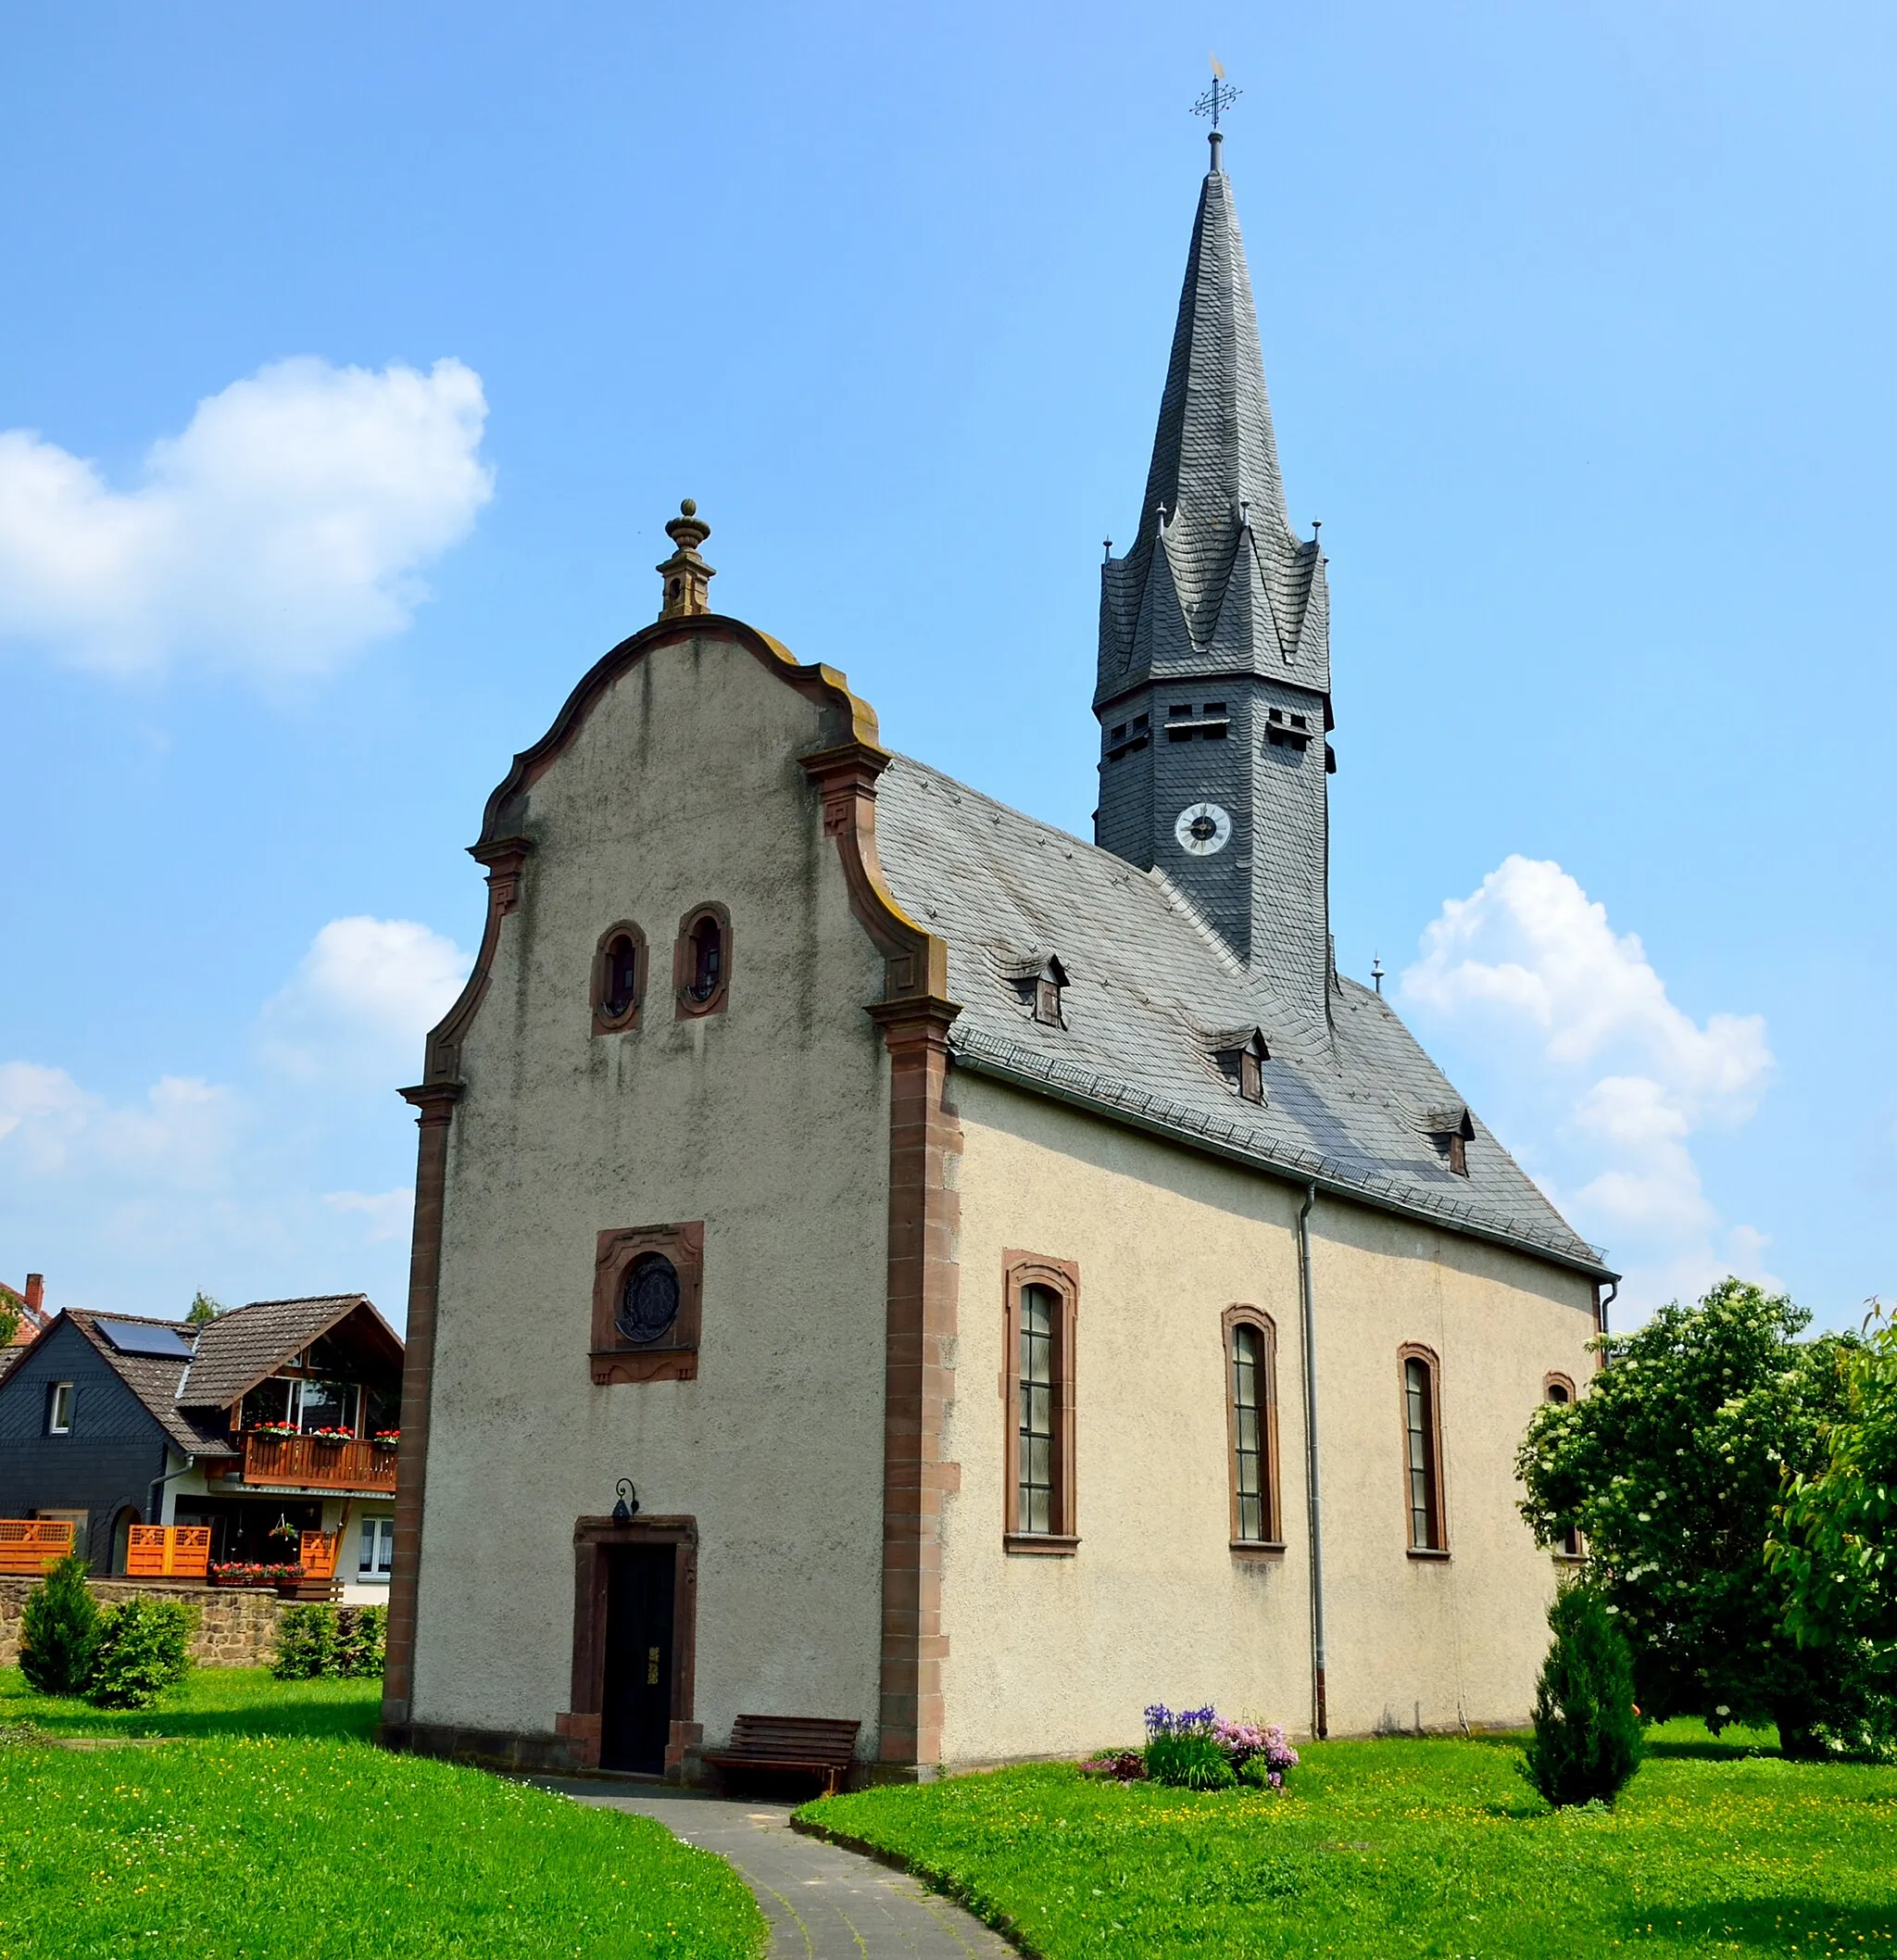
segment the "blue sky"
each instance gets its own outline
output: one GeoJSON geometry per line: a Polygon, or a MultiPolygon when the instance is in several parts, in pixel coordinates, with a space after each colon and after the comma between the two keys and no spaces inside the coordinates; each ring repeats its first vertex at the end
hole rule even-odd
{"type": "Polygon", "coordinates": [[[1731,1268],[1777,1279],[1832,1325],[1897,1289],[1897,1037],[1892,1034],[1892,227],[1897,16],[1881,6],[1627,4],[1128,7],[194,6],[77,5],[0,10],[0,721],[15,823],[0,1004],[0,1277],[44,1269],[53,1302],[171,1312],[202,1285],[228,1300],[361,1286],[400,1313],[414,1131],[395,1095],[477,936],[482,886],[466,856],[486,793],[598,654],[654,613],[664,518],[696,496],[722,606],[849,674],[893,743],[1083,835],[1093,805],[1092,663],[1100,539],[1132,536],[1204,147],[1188,108],[1214,48],[1244,92],[1227,137],[1294,520],[1324,519],[1335,611],[1334,919],[1347,972],[1382,959],[1395,1000],[1504,1141],[1627,1270],[1631,1313],[1731,1268]]]}

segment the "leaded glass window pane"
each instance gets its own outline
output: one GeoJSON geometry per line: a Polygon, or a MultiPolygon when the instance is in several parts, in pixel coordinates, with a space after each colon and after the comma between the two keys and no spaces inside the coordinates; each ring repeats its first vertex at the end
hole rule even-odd
{"type": "Polygon", "coordinates": [[[1234,1329],[1232,1345],[1237,1531],[1241,1541],[1263,1541],[1266,1536],[1263,1480],[1263,1427],[1262,1420],[1263,1339],[1258,1328],[1241,1325],[1234,1329]]]}
{"type": "Polygon", "coordinates": [[[1416,1549],[1436,1549],[1433,1444],[1428,1367],[1422,1360],[1412,1358],[1405,1362],[1405,1395],[1409,1472],[1412,1546],[1416,1549]]]}
{"type": "Polygon", "coordinates": [[[1021,1301],[1018,1397],[1019,1423],[1017,1469],[1018,1489],[1018,1529],[1025,1533],[1052,1533],[1055,1529],[1054,1340],[1059,1301],[1049,1289],[1032,1285],[1023,1289],[1021,1301]]]}

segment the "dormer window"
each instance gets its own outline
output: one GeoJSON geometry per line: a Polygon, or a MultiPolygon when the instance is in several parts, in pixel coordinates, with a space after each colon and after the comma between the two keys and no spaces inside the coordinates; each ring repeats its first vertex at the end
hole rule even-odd
{"type": "Polygon", "coordinates": [[[1451,1174],[1464,1177],[1470,1176],[1466,1147],[1475,1137],[1473,1120],[1467,1107],[1459,1104],[1425,1112],[1422,1126],[1426,1130],[1451,1174]]]}
{"type": "Polygon", "coordinates": [[[1267,1100],[1263,1065],[1272,1058],[1263,1032],[1255,1027],[1215,1038],[1213,1056],[1229,1085],[1243,1100],[1262,1105],[1267,1100]]]}
{"type": "Polygon", "coordinates": [[[1033,1018],[1041,1024],[1056,1027],[1064,1026],[1062,1004],[1062,992],[1067,983],[1066,975],[1059,961],[1050,957],[1033,979],[1033,1018]]]}
{"type": "Polygon", "coordinates": [[[596,953],[593,995],[596,1033],[619,1032],[633,1026],[646,988],[647,943],[643,930],[631,922],[621,922],[602,935],[596,953]]]}
{"type": "Polygon", "coordinates": [[[685,915],[674,948],[674,979],[678,1015],[682,1018],[696,1018],[723,1011],[727,997],[731,959],[731,932],[729,915],[722,905],[706,904],[685,915]]]}

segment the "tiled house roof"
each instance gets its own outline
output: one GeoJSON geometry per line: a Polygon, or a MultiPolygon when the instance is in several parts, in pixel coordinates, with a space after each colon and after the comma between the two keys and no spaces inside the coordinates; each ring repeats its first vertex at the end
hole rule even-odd
{"type": "Polygon", "coordinates": [[[913,919],[948,944],[949,994],[963,1009],[948,1034],[956,1062],[1300,1183],[1313,1181],[1367,1204],[1513,1245],[1605,1278],[1601,1251],[1583,1241],[1478,1120],[1471,1120],[1466,1178],[1450,1170],[1440,1116],[1465,1105],[1380,995],[1345,979],[1332,985],[1329,1025],[1286,1009],[1163,878],[999,804],[921,763],[898,756],[879,781],[877,847],[893,892],[913,919]],[[1243,1101],[1213,1057],[1234,1030],[1257,1026],[1269,1045],[1263,1105],[1243,1101]],[[1061,1028],[1036,1022],[1030,991],[1013,976],[1051,954],[1066,972],[1061,1028]]]}
{"type": "Polygon", "coordinates": [[[84,1310],[67,1310],[66,1315],[159,1424],[176,1449],[188,1455],[223,1457],[237,1453],[227,1439],[197,1413],[178,1404],[177,1393],[189,1363],[184,1357],[141,1355],[122,1352],[96,1324],[102,1321],[163,1328],[190,1342],[195,1331],[185,1323],[120,1313],[102,1314],[84,1310]]]}
{"type": "Polygon", "coordinates": [[[358,1293],[248,1303],[220,1315],[202,1327],[188,1371],[177,1391],[182,1401],[197,1407],[228,1407],[280,1366],[292,1354],[301,1351],[358,1309],[364,1307],[382,1320],[366,1296],[358,1293]]]}

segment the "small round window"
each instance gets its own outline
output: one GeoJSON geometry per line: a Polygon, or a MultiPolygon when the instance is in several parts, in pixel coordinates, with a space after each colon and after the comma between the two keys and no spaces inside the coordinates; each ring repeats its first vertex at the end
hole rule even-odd
{"type": "Polygon", "coordinates": [[[615,1320],[616,1330],[622,1338],[634,1346],[651,1345],[662,1339],[672,1329],[680,1310],[680,1285],[677,1272],[671,1260],[657,1252],[641,1253],[626,1275],[615,1320]]]}

